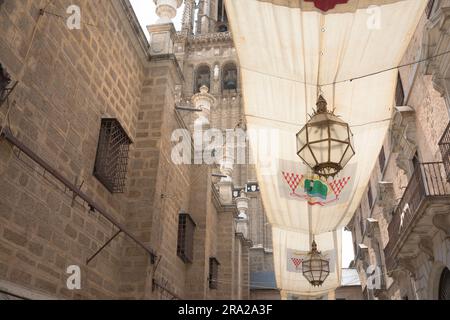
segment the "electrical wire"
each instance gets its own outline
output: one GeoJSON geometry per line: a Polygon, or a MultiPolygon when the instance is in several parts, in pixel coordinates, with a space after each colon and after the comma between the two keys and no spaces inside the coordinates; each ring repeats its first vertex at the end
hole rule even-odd
{"type": "MultiPolygon", "coordinates": [[[[279,288],[261,286],[257,284],[262,284],[266,282],[252,282],[247,285],[243,284],[239,286],[244,288],[248,287],[260,289],[266,289],[279,290],[279,288]],[[252,285],[251,283],[255,283],[258,285],[252,285]]],[[[349,285],[361,285],[361,282],[359,276],[359,272],[358,275],[351,275],[346,277],[344,276],[342,277],[343,279],[348,278],[352,279],[353,277],[353,280],[346,282],[344,286],[349,285]]],[[[389,274],[390,273],[398,271],[403,271],[405,270],[401,268],[397,268],[388,272],[382,272],[377,274],[377,275],[382,276],[386,276],[390,277],[389,274]]],[[[230,284],[232,285],[236,282],[232,281],[220,280],[216,280],[213,282],[224,284],[230,284]]],[[[372,276],[376,273],[372,273],[374,274],[368,276],[372,276]]],[[[340,283],[344,282],[346,281],[340,281],[342,282],[340,283]]]]}
{"type": "Polygon", "coordinates": [[[28,46],[27,49],[21,69],[18,74],[18,81],[21,82],[27,67],[30,54],[39,26],[41,19],[42,21],[43,14],[49,5],[51,4],[52,0],[48,0],[44,7],[44,8],[39,11],[39,16],[38,16],[34,25],[31,38],[28,46]]]}
{"type": "MultiPolygon", "coordinates": [[[[266,117],[253,115],[249,114],[245,114],[246,117],[248,117],[263,120],[280,123],[286,124],[291,126],[300,127],[305,124],[301,124],[293,122],[283,120],[273,119],[266,117]]],[[[375,124],[387,122],[393,120],[393,118],[385,118],[387,119],[377,120],[371,121],[355,125],[350,125],[350,128],[361,127],[373,124],[375,124]]]]}
{"type": "MultiPolygon", "coordinates": [[[[64,15],[53,12],[45,10],[42,10],[42,12],[50,16],[51,16],[65,20],[69,17],[66,16],[62,16],[64,15]]],[[[100,26],[92,23],[80,21],[81,24],[97,28],[100,28],[100,26]]]]}
{"type": "Polygon", "coordinates": [[[264,72],[241,65],[240,68],[251,72],[271,77],[289,81],[306,85],[319,88],[330,86],[347,82],[351,82],[376,75],[394,70],[422,63],[431,60],[438,58],[445,55],[450,54],[450,50],[431,56],[411,62],[392,67],[391,67],[374,72],[363,75],[336,81],[322,84],[318,83],[314,83],[306,82],[291,78],[273,74],[264,72]]]}

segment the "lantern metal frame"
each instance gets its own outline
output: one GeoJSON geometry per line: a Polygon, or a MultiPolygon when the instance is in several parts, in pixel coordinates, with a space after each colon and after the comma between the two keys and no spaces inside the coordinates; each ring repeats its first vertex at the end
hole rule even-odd
{"type": "Polygon", "coordinates": [[[333,113],[335,112],[327,110],[327,102],[321,94],[317,102],[317,109],[309,121],[297,134],[297,154],[304,162],[309,167],[318,175],[325,178],[333,177],[339,173],[348,163],[355,154],[353,142],[353,135],[348,124],[333,113]],[[320,133],[320,138],[314,138],[314,130],[320,133]],[[316,150],[318,146],[320,150],[316,150]],[[338,154],[334,153],[341,152],[338,154]]]}
{"type": "Polygon", "coordinates": [[[302,266],[302,271],[303,275],[308,281],[312,286],[317,287],[322,286],[325,281],[328,277],[330,272],[330,268],[329,261],[323,258],[321,252],[317,250],[317,245],[315,241],[313,241],[311,250],[308,254],[308,260],[303,261],[302,266]]]}

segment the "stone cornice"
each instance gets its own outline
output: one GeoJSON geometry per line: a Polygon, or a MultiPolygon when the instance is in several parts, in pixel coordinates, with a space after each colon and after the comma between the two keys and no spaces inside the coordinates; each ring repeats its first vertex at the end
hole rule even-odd
{"type": "Polygon", "coordinates": [[[176,57],[174,54],[163,54],[161,55],[153,55],[150,57],[150,61],[172,61],[175,67],[177,75],[182,82],[184,81],[184,76],[180,66],[176,57]]]}
{"type": "Polygon", "coordinates": [[[147,39],[141,27],[134,11],[129,0],[120,0],[116,1],[112,1],[114,8],[119,12],[123,12],[125,15],[130,27],[130,28],[126,30],[134,35],[131,38],[132,42],[137,51],[140,52],[147,58],[149,54],[148,50],[149,44],[147,39]]]}
{"type": "Polygon", "coordinates": [[[250,249],[252,248],[253,244],[252,240],[246,238],[242,233],[236,232],[235,235],[241,242],[243,246],[245,246],[249,248],[250,249]]]}
{"type": "Polygon", "coordinates": [[[218,213],[232,213],[236,218],[237,216],[237,209],[234,203],[231,205],[223,205],[220,200],[220,197],[219,192],[216,188],[214,184],[213,183],[211,188],[212,194],[212,201],[218,213]]]}
{"type": "MultiPolygon", "coordinates": [[[[223,43],[232,42],[232,36],[231,32],[227,31],[229,32],[212,33],[193,35],[188,36],[187,41],[188,39],[189,44],[209,44],[221,42],[223,43]]],[[[186,35],[181,32],[177,33],[177,39],[182,41],[186,36],[186,35]]]]}

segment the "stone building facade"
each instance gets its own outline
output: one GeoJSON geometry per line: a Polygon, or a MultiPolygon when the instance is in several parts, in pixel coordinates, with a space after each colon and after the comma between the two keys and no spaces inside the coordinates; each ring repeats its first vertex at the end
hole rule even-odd
{"type": "Polygon", "coordinates": [[[183,0],[156,1],[160,23],[148,27],[151,37],[149,46],[128,0],[94,1],[40,0],[0,1],[0,98],[0,298],[61,299],[241,299],[275,297],[278,291],[272,285],[253,280],[263,273],[270,278],[273,273],[270,229],[266,222],[254,169],[247,163],[231,166],[227,158],[217,165],[174,163],[172,150],[179,140],[173,134],[181,129],[187,130],[184,140],[195,138],[194,128],[229,130],[245,129],[237,58],[222,1],[185,1],[182,31],[176,32],[171,21],[183,0]],[[80,30],[76,26],[78,9],[80,9],[80,30]]]}
{"type": "Polygon", "coordinates": [[[449,78],[450,50],[450,1],[444,0],[430,2],[403,60],[407,66],[400,68],[392,124],[367,189],[367,193],[348,227],[353,233],[356,266],[359,272],[365,297],[369,299],[450,299],[450,165],[450,83],[449,78]],[[408,64],[424,59],[422,63],[408,64]]]}

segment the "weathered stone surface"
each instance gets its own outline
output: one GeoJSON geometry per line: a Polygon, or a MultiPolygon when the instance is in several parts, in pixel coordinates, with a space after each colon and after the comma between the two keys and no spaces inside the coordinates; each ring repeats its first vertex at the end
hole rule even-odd
{"type": "MultiPolygon", "coordinates": [[[[44,15],[29,56],[22,80],[13,96],[16,106],[10,118],[11,128],[19,139],[67,179],[78,186],[116,219],[127,226],[134,235],[157,252],[160,262],[155,276],[148,254],[133,241],[122,233],[86,266],[86,259],[91,257],[118,229],[97,212],[91,212],[86,204],[25,155],[15,156],[8,141],[0,140],[0,278],[55,297],[79,299],[98,298],[165,298],[161,292],[148,289],[153,277],[167,284],[168,288],[182,298],[210,299],[214,298],[235,299],[248,297],[249,269],[248,249],[234,234],[234,211],[221,212],[214,203],[210,168],[173,164],[170,158],[172,132],[181,126],[192,127],[194,115],[183,114],[181,122],[174,109],[182,85],[183,99],[189,100],[194,93],[194,69],[203,64],[224,66],[228,62],[237,60],[230,41],[192,45],[178,62],[173,56],[148,60],[147,51],[138,43],[146,41],[138,33],[118,0],[80,3],[84,18],[90,21],[105,21],[101,28],[84,25],[82,30],[68,30],[61,19],[52,19],[44,15]],[[112,194],[92,175],[97,149],[101,117],[117,118],[132,140],[124,194],[112,194]],[[187,265],[177,256],[178,218],[181,210],[188,211],[197,223],[194,242],[194,261],[187,265]],[[67,266],[80,265],[82,273],[82,290],[73,292],[66,289],[67,266]],[[222,264],[219,273],[219,290],[209,290],[208,285],[209,257],[216,257],[222,264]],[[211,49],[215,46],[224,55],[218,56],[211,49]],[[194,53],[209,52],[202,57],[194,53]]],[[[5,1],[0,12],[0,60],[15,80],[19,76],[28,47],[25,39],[29,39],[40,5],[34,0],[5,1]]],[[[215,81],[209,88],[219,103],[211,109],[211,125],[221,129],[234,128],[243,116],[239,89],[235,94],[222,92],[221,81],[215,81]]],[[[259,195],[250,206],[254,221],[251,233],[257,242],[270,246],[270,238],[263,226],[263,211],[259,195]]],[[[234,173],[235,186],[257,179],[253,167],[243,166],[234,173]]],[[[4,119],[5,111],[3,107],[0,111],[0,120],[4,119]]]]}

